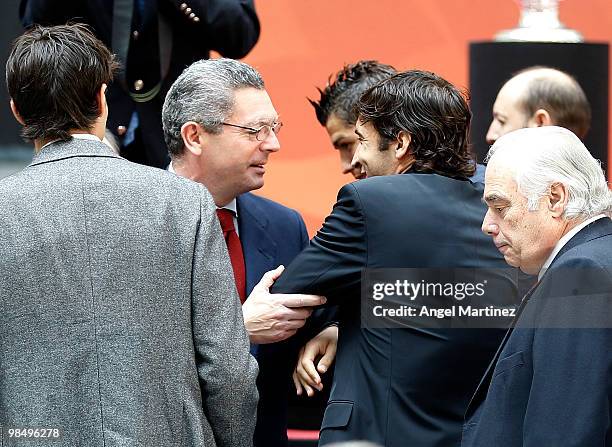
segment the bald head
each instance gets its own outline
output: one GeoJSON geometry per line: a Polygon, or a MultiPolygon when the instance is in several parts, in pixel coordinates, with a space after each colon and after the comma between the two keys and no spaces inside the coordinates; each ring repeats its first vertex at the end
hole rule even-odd
{"type": "Polygon", "coordinates": [[[523,70],[506,82],[498,94],[493,109],[493,119],[486,137],[489,144],[493,144],[498,138],[507,133],[514,130],[527,127],[537,127],[554,125],[564,127],[570,130],[582,139],[586,136],[590,125],[591,113],[588,101],[580,85],[569,75],[559,70],[543,67],[534,67],[523,70]]]}

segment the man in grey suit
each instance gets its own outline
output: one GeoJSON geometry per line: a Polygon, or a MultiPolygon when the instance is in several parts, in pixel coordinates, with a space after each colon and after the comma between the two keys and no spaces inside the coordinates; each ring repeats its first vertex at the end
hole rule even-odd
{"type": "MultiPolygon", "coordinates": [[[[111,54],[83,25],[33,29],[16,40],[7,64],[7,81],[13,112],[23,126],[23,136],[35,144],[34,162],[21,172],[0,182],[0,422],[7,445],[13,445],[11,438],[49,434],[55,446],[229,446],[252,446],[257,399],[255,380],[258,367],[249,353],[248,339],[226,249],[210,194],[200,185],[156,169],[133,164],[117,156],[102,142],[107,114],[105,91],[116,67],[111,54]]],[[[37,440],[47,446],[50,440],[37,440]]]]}

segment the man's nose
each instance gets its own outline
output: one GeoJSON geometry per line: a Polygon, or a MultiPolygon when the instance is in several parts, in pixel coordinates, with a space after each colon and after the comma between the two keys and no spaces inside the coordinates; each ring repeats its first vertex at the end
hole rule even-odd
{"type": "Polygon", "coordinates": [[[494,236],[498,234],[499,232],[499,228],[497,224],[493,222],[490,215],[490,211],[487,211],[487,212],[484,218],[481,228],[482,232],[490,236],[494,236]]]}
{"type": "Polygon", "coordinates": [[[351,169],[361,169],[361,164],[358,156],[359,152],[359,148],[356,149],[354,153],[350,165],[351,163],[351,169]]]}
{"type": "Polygon", "coordinates": [[[353,168],[353,167],[350,161],[345,161],[347,162],[342,162],[341,168],[342,170],[342,174],[348,174],[352,172],[353,168]]]}
{"type": "Polygon", "coordinates": [[[489,145],[490,145],[494,144],[496,140],[500,137],[498,127],[494,120],[490,126],[487,132],[486,136],[486,140],[489,145]]]}
{"type": "Polygon", "coordinates": [[[268,135],[264,141],[262,142],[261,149],[270,152],[275,152],[279,151],[281,147],[280,144],[278,137],[274,131],[270,131],[268,135]]]}

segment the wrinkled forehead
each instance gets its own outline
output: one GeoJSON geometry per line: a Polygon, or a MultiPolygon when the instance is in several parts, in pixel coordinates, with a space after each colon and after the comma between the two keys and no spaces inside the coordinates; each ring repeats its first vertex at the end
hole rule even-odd
{"type": "Polygon", "coordinates": [[[483,198],[487,202],[494,197],[504,197],[510,200],[516,196],[518,192],[518,186],[516,180],[516,167],[511,157],[506,157],[502,153],[493,155],[486,168],[485,177],[485,186],[483,198]]]}

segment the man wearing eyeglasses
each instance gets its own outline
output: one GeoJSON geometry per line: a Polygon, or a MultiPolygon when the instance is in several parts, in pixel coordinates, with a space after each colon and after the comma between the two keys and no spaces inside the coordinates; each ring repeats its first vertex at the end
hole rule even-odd
{"type": "MultiPolygon", "coordinates": [[[[187,68],[171,87],[164,103],[162,117],[165,139],[170,151],[172,162],[169,169],[182,176],[204,184],[213,196],[230,255],[237,287],[243,304],[244,321],[252,344],[251,352],[258,360],[260,371],[257,383],[260,397],[255,438],[256,447],[287,446],[286,421],[290,379],[296,353],[295,341],[287,339],[303,326],[313,307],[324,303],[324,297],[305,295],[268,294],[268,290],[287,264],[297,255],[309,241],[303,220],[297,212],[272,201],[254,195],[249,192],[262,187],[269,156],[281,148],[277,137],[282,125],[259,73],[247,64],[229,59],[200,60],[187,68]]],[[[237,399],[241,396],[227,396],[237,399]]]]}

